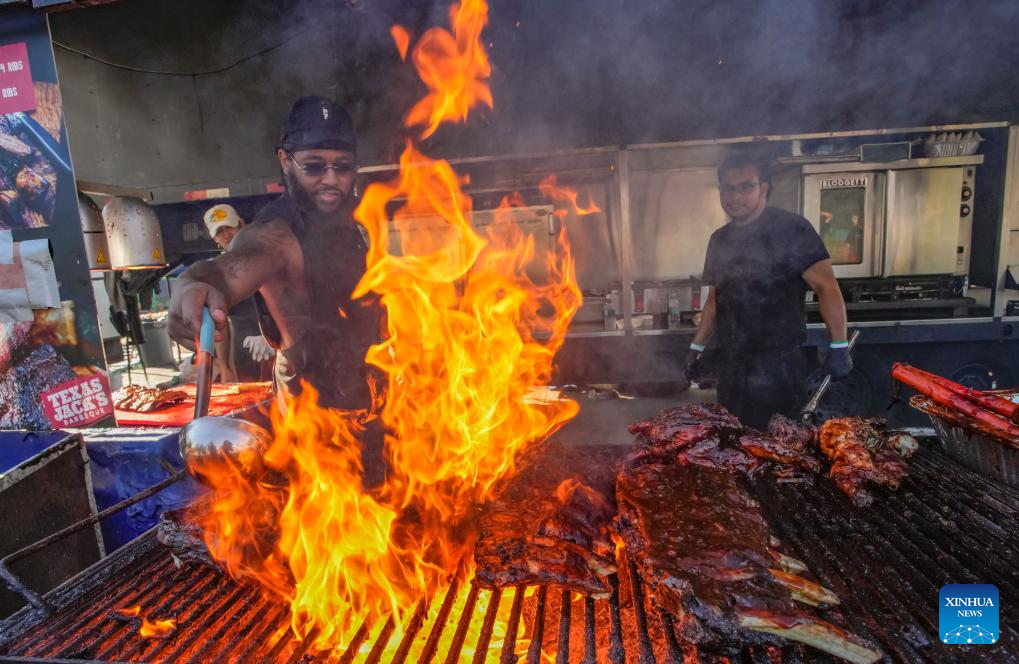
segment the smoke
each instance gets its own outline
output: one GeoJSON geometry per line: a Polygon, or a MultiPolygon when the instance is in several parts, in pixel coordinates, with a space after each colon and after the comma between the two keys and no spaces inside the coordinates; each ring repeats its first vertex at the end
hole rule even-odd
{"type": "MultiPolygon", "coordinates": [[[[585,1],[491,0],[490,42],[495,108],[464,127],[445,127],[427,147],[433,155],[495,154],[770,133],[802,132],[1010,118],[1019,104],[1019,53],[1010,42],[1019,29],[1019,3],[1008,0],[962,3],[949,0],[832,0],[703,0],[585,1]]],[[[224,72],[200,77],[168,77],[117,70],[59,49],[56,54],[80,178],[139,186],[225,181],[275,174],[273,151],[282,117],[295,98],[311,93],[334,97],[350,109],[362,138],[361,163],[393,163],[402,147],[401,118],[422,90],[410,64],[401,62],[388,34],[391,24],[404,24],[415,38],[430,26],[447,23],[448,3],[389,0],[219,0],[139,0],[52,15],[54,39],[107,60],[153,69],[200,72],[287,40],[285,44],[224,72]]]]}
{"type": "Polygon", "coordinates": [[[914,0],[894,3],[802,0],[646,2],[626,3],[616,0],[592,0],[586,3],[519,2],[510,7],[496,2],[492,10],[507,6],[493,29],[493,60],[497,68],[495,128],[509,151],[771,133],[819,131],[982,119],[1013,113],[1017,105],[1016,50],[1009,45],[1019,23],[1019,5],[1005,0],[973,4],[914,0]]]}

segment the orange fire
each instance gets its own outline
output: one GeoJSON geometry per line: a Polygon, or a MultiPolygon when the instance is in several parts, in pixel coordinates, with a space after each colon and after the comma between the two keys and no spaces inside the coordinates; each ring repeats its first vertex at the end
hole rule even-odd
{"type": "MultiPolygon", "coordinates": [[[[363,622],[381,629],[389,614],[397,625],[394,644],[407,618],[422,601],[433,611],[451,577],[469,578],[477,509],[514,472],[522,457],[575,415],[579,407],[571,400],[533,398],[534,388],[551,383],[553,359],[582,300],[564,230],[558,235],[558,252],[537,256],[534,240],[513,223],[511,209],[518,199],[509,197],[483,234],[471,224],[472,200],[462,191],[463,180],[446,161],[430,159],[408,140],[394,181],[369,185],[354,216],[371,237],[366,272],[353,295],[375,294],[386,309],[386,339],[370,349],[365,360],[386,375],[385,389],[368,414],[319,408],[314,390],[307,386],[283,414],[273,414],[274,443],[264,458],[269,473],[257,484],[247,483],[231,466],[201,470],[215,487],[210,509],[198,518],[210,551],[238,578],[254,579],[290,601],[294,634],[303,639],[314,630],[316,648],[345,647],[363,622]],[[365,486],[361,444],[368,428],[384,428],[387,475],[381,486],[365,486]],[[542,277],[532,277],[527,268],[537,265],[542,277]]],[[[430,91],[407,115],[406,126],[425,126],[419,138],[430,136],[441,123],[462,121],[472,106],[493,104],[487,82],[490,68],[479,38],[487,20],[487,5],[481,0],[466,0],[451,11],[452,32],[432,27],[412,47],[412,61],[430,91]]],[[[576,196],[552,187],[547,195],[576,207],[576,196]]],[[[410,46],[406,29],[391,32],[401,52],[410,46]]]]}
{"type": "MultiPolygon", "coordinates": [[[[482,46],[481,33],[487,23],[488,7],[485,0],[465,0],[462,4],[452,6],[450,12],[453,34],[439,27],[431,28],[420,37],[412,54],[412,60],[421,79],[429,89],[429,93],[411,109],[404,122],[408,127],[427,125],[420,136],[421,140],[433,134],[443,122],[466,121],[469,110],[480,103],[492,108],[493,100],[487,80],[491,72],[487,54],[482,46]]],[[[401,42],[397,39],[398,49],[401,42]]]]}
{"type": "Polygon", "coordinates": [[[176,623],[173,619],[155,620],[150,622],[148,619],[143,619],[139,631],[140,635],[145,638],[155,638],[159,639],[166,638],[173,632],[176,627],[176,623]]]}
{"type": "Polygon", "coordinates": [[[140,606],[135,606],[133,607],[123,608],[114,610],[114,614],[118,619],[128,620],[139,617],[141,608],[140,606]]]}
{"type": "MultiPolygon", "coordinates": [[[[568,186],[559,185],[555,175],[549,175],[538,184],[539,191],[546,197],[557,203],[564,204],[577,214],[583,216],[600,212],[600,208],[591,200],[586,206],[581,206],[578,202],[579,192],[568,186]]],[[[563,219],[569,211],[560,206],[553,214],[563,219]]]]}

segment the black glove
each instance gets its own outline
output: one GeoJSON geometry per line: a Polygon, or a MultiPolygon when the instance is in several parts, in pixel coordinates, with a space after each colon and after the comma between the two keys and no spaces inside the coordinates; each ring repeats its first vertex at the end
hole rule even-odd
{"type": "Polygon", "coordinates": [[[692,348],[690,348],[685,357],[683,363],[683,372],[687,381],[695,381],[700,376],[702,368],[700,361],[703,351],[692,348]]]}
{"type": "Polygon", "coordinates": [[[843,378],[849,374],[852,370],[854,365],[848,347],[835,347],[830,349],[824,363],[824,372],[831,375],[833,379],[843,378]]]}

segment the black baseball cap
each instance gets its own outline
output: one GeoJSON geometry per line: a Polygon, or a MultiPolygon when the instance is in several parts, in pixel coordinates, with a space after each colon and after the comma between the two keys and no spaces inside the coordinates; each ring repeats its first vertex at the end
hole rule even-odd
{"type": "Polygon", "coordinates": [[[356,138],[351,117],[345,109],[332,100],[318,96],[307,96],[299,99],[292,106],[284,122],[281,134],[280,144],[282,148],[291,152],[313,149],[332,149],[356,152],[356,138]]]}

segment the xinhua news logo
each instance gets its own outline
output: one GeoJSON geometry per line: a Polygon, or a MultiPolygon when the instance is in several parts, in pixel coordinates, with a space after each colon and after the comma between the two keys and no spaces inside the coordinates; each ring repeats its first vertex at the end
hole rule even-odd
{"type": "Polygon", "coordinates": [[[939,628],[941,641],[946,644],[976,645],[997,643],[999,636],[999,592],[995,585],[987,584],[949,584],[942,587],[939,594],[939,628]]]}

